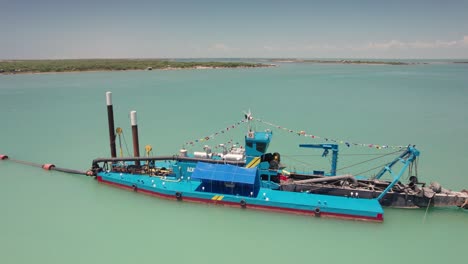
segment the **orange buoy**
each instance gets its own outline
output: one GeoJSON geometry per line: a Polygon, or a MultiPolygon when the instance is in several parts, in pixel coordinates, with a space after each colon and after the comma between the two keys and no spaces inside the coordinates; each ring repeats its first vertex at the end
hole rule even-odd
{"type": "Polygon", "coordinates": [[[4,160],[9,158],[7,157],[9,156],[5,155],[0,154],[0,160],[4,160]]]}
{"type": "Polygon", "coordinates": [[[42,168],[46,170],[50,170],[56,166],[53,164],[45,164],[41,166],[43,167],[42,168]]]}

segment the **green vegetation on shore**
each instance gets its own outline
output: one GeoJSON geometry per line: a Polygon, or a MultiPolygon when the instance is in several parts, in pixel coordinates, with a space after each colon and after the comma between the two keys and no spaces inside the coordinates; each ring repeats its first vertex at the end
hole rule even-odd
{"type": "Polygon", "coordinates": [[[267,67],[272,65],[254,63],[236,62],[202,62],[176,61],[156,59],[79,59],[75,60],[6,60],[0,61],[0,73],[6,74],[29,73],[62,72],[100,71],[142,70],[157,69],[185,69],[208,68],[242,68],[267,67]]]}

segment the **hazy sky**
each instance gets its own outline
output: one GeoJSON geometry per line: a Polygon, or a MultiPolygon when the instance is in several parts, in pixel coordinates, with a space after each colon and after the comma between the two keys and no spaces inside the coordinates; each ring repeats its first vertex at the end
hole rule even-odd
{"type": "Polygon", "coordinates": [[[330,1],[298,0],[228,0],[147,0],[103,0],[0,0],[0,59],[99,58],[185,58],[208,57],[283,57],[330,58],[468,58],[468,0],[415,1],[409,0],[330,1]]]}

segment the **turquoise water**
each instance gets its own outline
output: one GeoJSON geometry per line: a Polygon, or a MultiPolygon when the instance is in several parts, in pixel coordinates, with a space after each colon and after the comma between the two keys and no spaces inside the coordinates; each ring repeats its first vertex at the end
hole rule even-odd
{"type": "MultiPolygon", "coordinates": [[[[426,65],[400,66],[301,64],[281,64],[275,68],[250,69],[108,72],[0,76],[0,153],[17,159],[40,163],[53,163],[61,167],[87,170],[93,158],[109,156],[105,98],[105,91],[112,91],[116,126],[122,126],[131,153],[129,111],[137,109],[142,153],[144,145],[151,144],[155,154],[175,154],[185,143],[211,135],[241,120],[245,111],[251,109],[255,117],[298,131],[302,130],[321,137],[353,142],[396,146],[414,144],[422,151],[418,171],[420,181],[438,181],[448,189],[468,189],[468,177],[466,173],[468,137],[468,65],[439,63],[426,65]]],[[[381,224],[348,221],[245,210],[163,200],[99,184],[91,178],[48,171],[0,160],[0,263],[121,263],[138,262],[179,263],[193,261],[197,263],[278,263],[324,261],[337,262],[392,263],[397,262],[438,263],[444,261],[463,262],[467,242],[468,212],[454,209],[430,209],[425,217],[425,210],[385,209],[385,222],[381,224]]],[[[258,129],[272,128],[274,137],[270,150],[280,152],[284,163],[292,168],[302,169],[304,160],[320,169],[327,169],[329,159],[321,158],[319,150],[298,150],[297,144],[322,142],[259,124],[258,129]]],[[[339,168],[377,156],[364,156],[355,154],[384,154],[392,151],[340,145],[339,168]]],[[[240,140],[246,127],[239,127],[205,143],[213,144],[240,140]]],[[[376,161],[361,167],[345,169],[342,173],[358,173],[382,163],[376,161]]],[[[204,142],[189,149],[200,150],[204,142]]]]}

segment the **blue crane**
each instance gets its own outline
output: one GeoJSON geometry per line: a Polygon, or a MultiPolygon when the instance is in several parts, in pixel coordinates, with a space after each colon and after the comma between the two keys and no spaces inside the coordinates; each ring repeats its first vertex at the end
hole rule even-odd
{"type": "Polygon", "coordinates": [[[329,153],[329,150],[332,150],[332,159],[331,170],[329,176],[336,176],[336,172],[338,156],[338,145],[336,144],[300,144],[299,147],[310,148],[315,148],[324,149],[324,152],[322,153],[322,157],[326,157],[329,153]]]}

